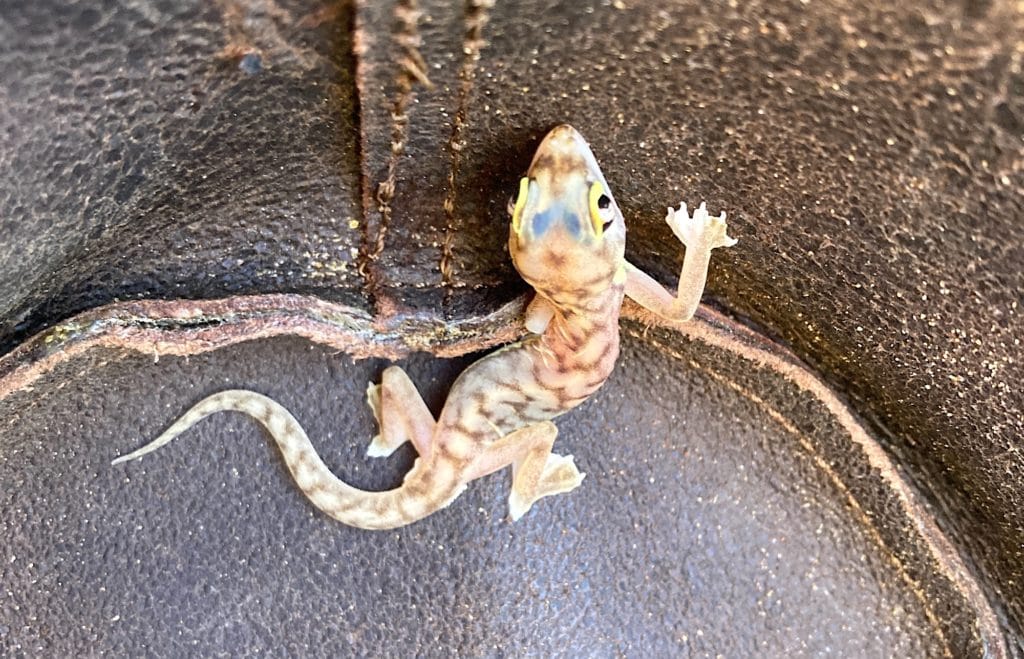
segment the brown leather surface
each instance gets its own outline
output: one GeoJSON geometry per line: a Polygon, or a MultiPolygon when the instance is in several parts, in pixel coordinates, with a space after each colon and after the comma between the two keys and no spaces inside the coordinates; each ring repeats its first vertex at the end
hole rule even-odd
{"type": "MultiPolygon", "coordinates": [[[[14,486],[5,493],[0,531],[8,539],[1,572],[6,589],[3,643],[9,650],[64,655],[77,650],[240,655],[267,649],[277,653],[429,655],[545,654],[559,648],[591,653],[672,655],[682,651],[730,655],[824,653],[829,647],[864,655],[941,656],[947,645],[933,619],[943,604],[918,595],[904,568],[865,517],[852,513],[845,494],[790,433],[737,392],[637,339],[627,338],[619,369],[600,395],[562,420],[558,445],[589,473],[580,491],[544,501],[515,525],[506,521],[507,473],[476,482],[450,508],[395,532],[368,533],[335,523],[304,501],[266,437],[252,421],[232,414],[213,417],[155,455],[130,465],[109,466],[111,457],[137,445],[205,392],[244,382],[274,397],[296,413],[332,470],[361,488],[395,487],[412,462],[409,449],[385,462],[363,456],[374,422],[363,400],[366,381],[378,377],[385,361],[351,359],[292,337],[235,346],[190,358],[160,359],[99,348],[45,376],[35,392],[19,393],[0,404],[22,417],[6,429],[0,482],[14,486]],[[637,404],[638,391],[649,391],[650,404],[637,404]]],[[[436,412],[450,383],[468,361],[421,357],[403,362],[436,412]]],[[[970,610],[961,611],[948,644],[978,651],[970,610]]],[[[698,346],[682,352],[717,368],[716,356],[698,346]]]]}
{"type": "Polygon", "coordinates": [[[313,27],[296,15],[224,3],[52,3],[8,2],[0,13],[0,66],[4,71],[0,121],[4,135],[0,158],[5,183],[0,191],[0,347],[5,348],[58,319],[112,300],[141,297],[213,297],[264,290],[313,292],[355,303],[360,280],[354,264],[362,234],[348,223],[360,219],[358,144],[349,13],[337,13],[313,27]],[[259,58],[259,69],[239,67],[242,53],[259,58]]]}
{"type": "MultiPolygon", "coordinates": [[[[523,290],[503,253],[504,205],[541,134],[554,123],[570,121],[588,137],[627,216],[630,260],[670,283],[681,253],[661,219],[664,206],[683,199],[726,210],[740,245],[715,256],[709,290],[726,308],[749,318],[810,362],[869,419],[979,577],[1016,651],[1024,618],[1024,477],[1019,308],[1024,256],[1019,38],[1024,20],[1009,1],[960,5],[812,3],[738,9],[703,3],[616,3],[589,11],[574,3],[461,7],[376,3],[359,8],[291,3],[61,4],[11,3],[0,12],[0,171],[0,341],[6,351],[78,311],[123,298],[219,297],[235,293],[304,292],[375,311],[389,332],[409,317],[463,319],[488,313],[523,290]],[[417,80],[420,59],[432,88],[417,80]]],[[[545,503],[526,530],[497,523],[505,491],[496,478],[470,490],[469,510],[426,521],[439,537],[413,527],[383,545],[408,563],[365,563],[389,554],[372,540],[314,516],[290,486],[269,448],[254,439],[224,469],[266,468],[236,482],[215,507],[195,482],[216,482],[208,456],[240,422],[215,419],[152,459],[128,487],[102,462],[124,448],[126,418],[141,440],[204,393],[228,386],[247,386],[281,395],[325,442],[328,419],[357,438],[370,435],[361,398],[331,398],[338,387],[361,388],[371,372],[313,380],[299,344],[273,341],[232,358],[234,348],[192,360],[187,373],[116,352],[78,356],[3,404],[4,531],[23,539],[2,579],[27,594],[42,565],[53,585],[18,611],[52,612],[53,620],[132,618],[135,626],[78,626],[80,636],[49,637],[54,650],[167,639],[186,626],[205,650],[227,647],[275,625],[258,617],[262,591],[325,616],[353,600],[361,582],[333,563],[361,565],[380,612],[371,625],[335,617],[330,636],[358,648],[413,627],[427,635],[409,647],[486,648],[493,639],[514,637],[512,651],[599,637],[609,652],[652,646],[690,649],[745,653],[759,636],[781,653],[794,638],[871,652],[865,635],[889,624],[884,640],[907,654],[942,650],[934,629],[953,628],[959,595],[926,589],[925,605],[881,567],[851,578],[851,559],[919,566],[912,550],[899,547],[895,512],[860,528],[846,501],[764,424],[739,438],[732,428],[757,414],[737,400],[708,400],[711,383],[660,359],[621,369],[603,404],[619,400],[612,427],[583,412],[562,424],[563,436],[613,436],[591,459],[616,456],[634,489],[667,458],[641,430],[683,415],[699,430],[671,446],[780,451],[783,479],[767,456],[750,465],[774,530],[791,522],[793,542],[777,559],[794,608],[765,609],[764,624],[840,620],[818,604],[797,566],[810,555],[830,567],[819,576],[848,612],[867,609],[878,615],[812,638],[810,628],[724,626],[758,582],[753,559],[770,539],[741,491],[738,457],[726,471],[696,459],[667,506],[640,506],[656,492],[613,506],[575,443],[570,446],[591,476],[576,499],[545,503]],[[186,569],[146,581],[169,537],[181,565],[279,542],[248,571],[230,560],[191,578],[186,569]],[[332,558],[276,582],[288,515],[332,558]],[[87,571],[95,588],[122,574],[112,593],[136,593],[126,611],[113,612],[115,599],[61,598],[68,582],[87,571]],[[184,614],[218,601],[252,630],[207,635],[184,614]],[[625,592],[640,594],[653,618],[601,638],[625,592]],[[103,502],[164,520],[170,530],[134,540],[103,502]],[[644,587],[643,565],[684,565],[687,555],[700,563],[667,592],[644,587]],[[459,603],[516,593],[520,608],[483,607],[493,615],[475,626],[459,603]],[[643,419],[653,386],[667,380],[673,387],[662,400],[699,402],[643,419]],[[686,551],[664,544],[700,521],[722,523],[732,534],[688,536],[686,551]],[[423,573],[436,576],[411,613],[405,583],[423,573]],[[580,559],[598,564],[595,590],[580,594],[577,589],[580,559]],[[717,491],[734,495],[736,509],[691,508],[717,491]],[[278,503],[237,522],[255,499],[253,481],[278,503]],[[50,529],[73,512],[79,531],[56,543],[50,529]],[[100,497],[95,528],[80,507],[82,491],[100,497]],[[143,561],[118,573],[109,545],[143,561]],[[560,527],[615,557],[565,544],[560,527]],[[649,513],[640,543],[620,523],[649,513]],[[176,602],[161,623],[142,628],[162,601],[176,602]],[[412,569],[424,549],[442,545],[428,569],[412,569]],[[642,558],[621,582],[611,575],[639,551],[642,558]],[[743,557],[733,575],[708,556],[743,557]],[[815,520],[834,530],[832,545],[810,532],[815,520]],[[138,480],[162,493],[139,499],[138,480]]],[[[2,643],[36,643],[44,634],[24,613],[0,632],[2,643]]],[[[954,653],[978,651],[977,637],[946,634],[954,653]]],[[[867,509],[889,497],[883,484],[854,498],[867,509]]],[[[813,419],[803,424],[818,447],[828,445],[813,419]]],[[[328,633],[310,624],[296,649],[328,633]]],[[[651,360],[654,348],[636,345],[634,358],[651,360]]],[[[329,462],[356,479],[353,463],[329,462]]],[[[341,447],[356,456],[362,438],[341,447]]]]}

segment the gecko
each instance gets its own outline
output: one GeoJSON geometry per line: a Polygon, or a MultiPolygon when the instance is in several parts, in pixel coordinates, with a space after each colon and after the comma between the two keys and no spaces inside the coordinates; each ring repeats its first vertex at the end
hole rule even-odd
{"type": "Polygon", "coordinates": [[[284,406],[261,394],[246,390],[225,390],[204,398],[149,444],[114,460],[113,464],[134,460],[161,447],[207,416],[224,410],[245,413],[260,422],[276,442],[299,489],[315,507],[342,523],[365,529],[383,530],[408,525],[448,506],[474,480],[511,466],[512,480],[508,502],[509,518],[517,521],[541,498],[572,491],[585,479],[571,456],[551,452],[558,432],[552,420],[586,401],[610,377],[619,353],[619,313],[625,295],[658,316],[675,321],[690,320],[699,305],[713,248],[732,246],[737,240],[727,235],[725,213],[712,217],[703,202],[691,215],[685,204],[668,209],[667,224],[686,249],[675,295],[625,259],[626,223],[589,145],[576,129],[565,123],[552,129],[543,139],[509,204],[510,222],[508,249],[517,272],[536,291],[524,314],[525,338],[488,354],[465,369],[453,384],[436,420],[406,373],[394,364],[383,371],[380,384],[369,383],[366,397],[380,430],[366,449],[369,457],[385,457],[410,441],[418,456],[399,487],[386,491],[362,491],[337,478],[322,461],[300,424],[284,406]]]}

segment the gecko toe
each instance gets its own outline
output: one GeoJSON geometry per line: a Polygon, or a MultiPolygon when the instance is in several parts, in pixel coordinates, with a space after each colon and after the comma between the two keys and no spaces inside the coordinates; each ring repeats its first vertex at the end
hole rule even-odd
{"type": "Polygon", "coordinates": [[[513,522],[517,521],[530,510],[533,502],[527,500],[514,490],[510,493],[508,501],[510,518],[513,522]]]}
{"type": "Polygon", "coordinates": [[[382,435],[378,434],[371,441],[367,448],[366,455],[369,457],[387,457],[393,454],[397,447],[398,446],[389,446],[383,439],[382,435]]]}

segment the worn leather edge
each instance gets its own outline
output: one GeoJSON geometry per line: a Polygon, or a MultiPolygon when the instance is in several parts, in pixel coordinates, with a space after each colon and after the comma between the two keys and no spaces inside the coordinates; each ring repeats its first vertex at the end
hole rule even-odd
{"type": "MultiPolygon", "coordinates": [[[[417,350],[443,357],[452,357],[513,341],[524,333],[520,322],[527,298],[519,298],[484,316],[451,323],[426,313],[395,313],[375,319],[363,310],[309,296],[286,294],[270,294],[209,300],[152,300],[109,304],[75,316],[32,337],[0,359],[0,401],[18,390],[30,390],[34,382],[59,364],[95,347],[118,348],[154,355],[192,355],[251,340],[286,335],[298,336],[341,350],[355,357],[396,359],[417,350]]],[[[945,536],[921,500],[880,445],[834,391],[791,352],[721,314],[702,306],[693,322],[681,323],[666,321],[627,301],[622,316],[633,325],[662,328],[729,352],[757,367],[770,369],[817,400],[826,407],[887,489],[896,495],[903,512],[930,555],[932,566],[973,611],[977,636],[986,657],[1003,658],[1009,654],[994,608],[951,541],[945,536]]],[[[764,400],[723,373],[690,363],[760,406],[802,444],[860,514],[871,517],[849,483],[831,467],[823,449],[764,400]]],[[[894,554],[902,575],[934,618],[928,585],[915,578],[894,554]]],[[[627,327],[626,332],[671,353],[672,348],[652,342],[643,332],[627,327]]],[[[891,544],[879,533],[878,541],[888,548],[891,544]]],[[[938,630],[944,628],[940,621],[933,619],[938,630]]],[[[878,525],[867,522],[878,533],[878,525]]]]}
{"type": "MultiPolygon", "coordinates": [[[[1008,657],[1008,649],[997,615],[989,599],[952,542],[942,531],[916,492],[903,477],[890,457],[838,395],[820,378],[811,372],[794,353],[703,305],[694,321],[683,323],[667,321],[626,300],[622,316],[646,326],[671,329],[688,338],[728,351],[757,366],[770,369],[816,399],[826,407],[846,433],[848,438],[861,452],[873,471],[898,498],[901,508],[931,556],[933,565],[972,609],[977,623],[976,632],[986,657],[1008,657]]],[[[761,407],[809,450],[818,465],[847,496],[850,503],[862,514],[868,512],[850,484],[830,464],[821,447],[789,422],[767,402],[730,379],[728,375],[691,362],[691,366],[699,368],[716,380],[732,388],[761,407]]],[[[906,566],[897,558],[901,573],[919,594],[923,584],[906,570],[906,566]]],[[[926,609],[931,614],[930,597],[921,597],[926,609]]],[[[890,541],[880,538],[884,546],[891,547],[890,541]]],[[[878,531],[877,524],[869,524],[873,530],[878,531]]],[[[631,333],[643,339],[642,333],[631,333]]]]}
{"type": "Polygon", "coordinates": [[[365,310],[308,296],[293,294],[269,294],[208,300],[150,300],[115,303],[84,312],[39,333],[0,358],[0,400],[19,390],[30,388],[32,383],[61,363],[95,347],[120,348],[153,355],[194,355],[250,340],[286,335],[303,337],[313,342],[342,350],[356,358],[374,357],[396,359],[418,350],[442,357],[456,356],[512,341],[522,333],[514,321],[524,310],[524,299],[513,300],[488,315],[451,323],[425,313],[394,312],[385,317],[372,318],[365,310]]]}

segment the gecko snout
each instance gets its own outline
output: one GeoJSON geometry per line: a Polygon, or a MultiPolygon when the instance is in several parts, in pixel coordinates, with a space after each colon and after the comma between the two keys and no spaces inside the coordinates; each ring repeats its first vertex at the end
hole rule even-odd
{"type": "Polygon", "coordinates": [[[591,161],[596,165],[588,144],[579,132],[568,124],[562,124],[549,131],[539,146],[530,167],[529,176],[536,177],[545,174],[553,180],[559,180],[560,176],[575,173],[584,173],[590,170],[591,161]]]}

